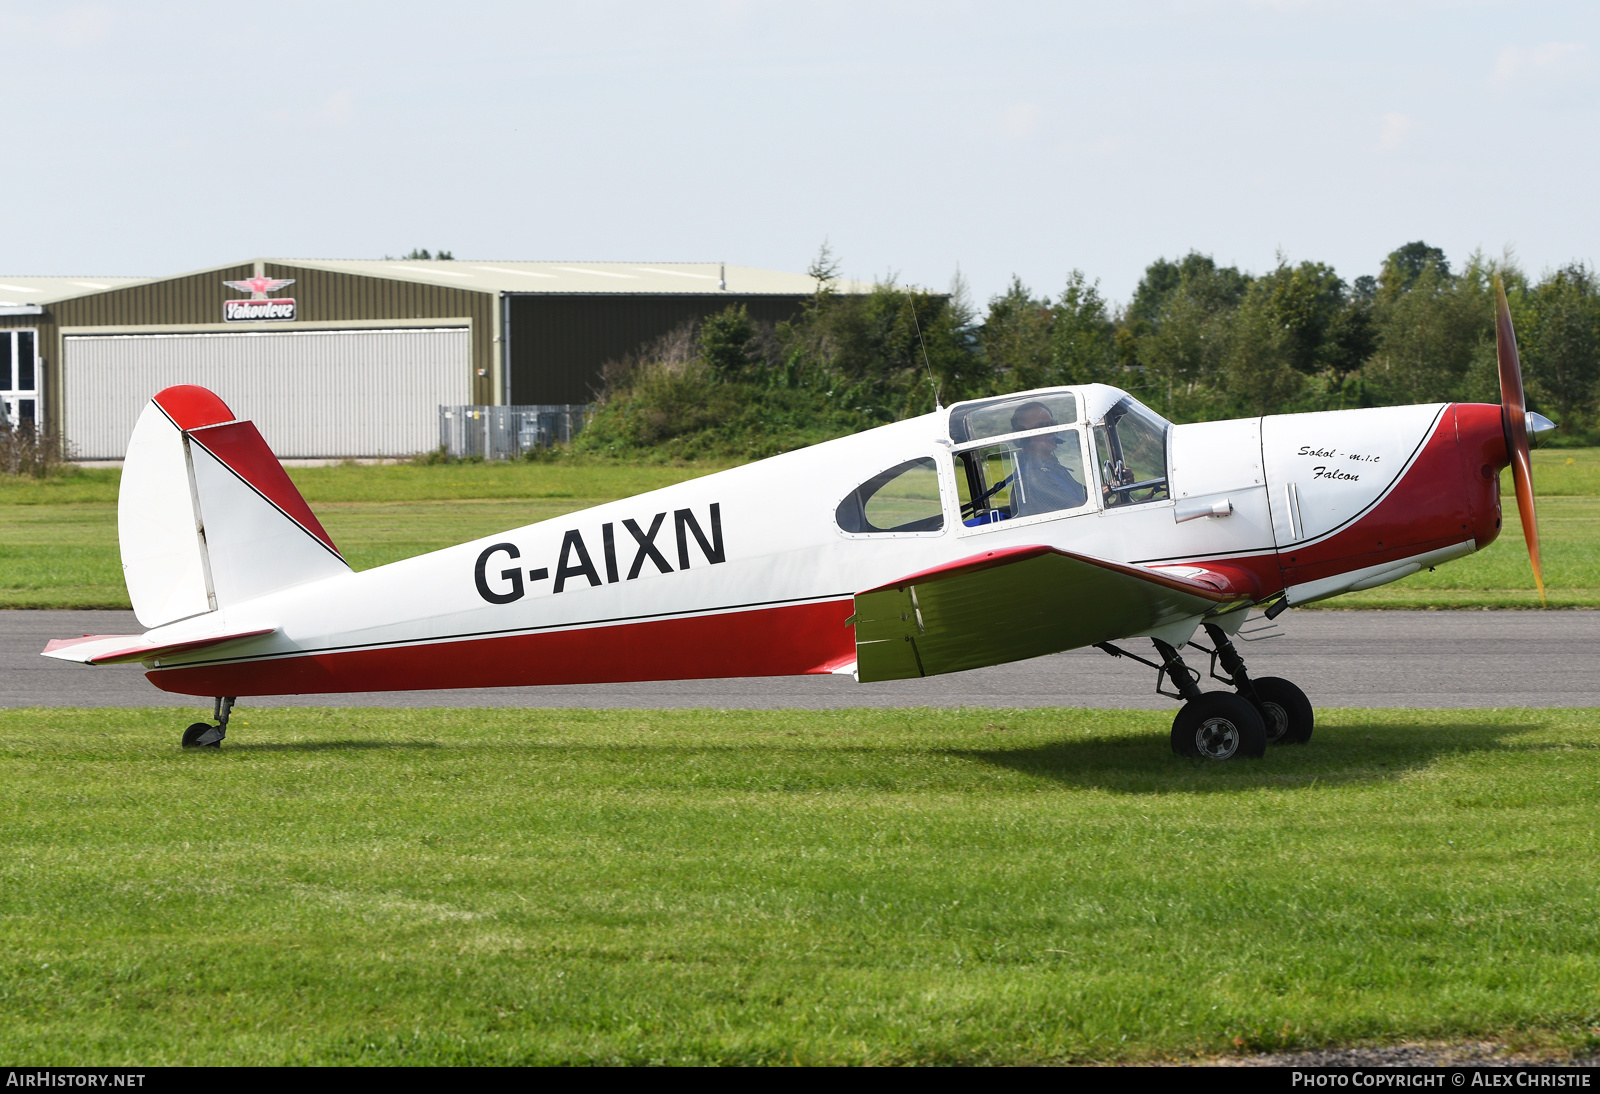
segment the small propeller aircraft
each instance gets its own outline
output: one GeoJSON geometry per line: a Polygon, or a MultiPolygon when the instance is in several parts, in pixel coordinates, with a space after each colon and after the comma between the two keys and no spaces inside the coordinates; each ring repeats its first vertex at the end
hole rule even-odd
{"type": "Polygon", "coordinates": [[[1274,618],[1286,608],[1384,584],[1486,547],[1501,531],[1499,471],[1510,463],[1535,580],[1543,597],[1528,438],[1554,425],[1526,409],[1512,323],[1501,288],[1496,325],[1502,404],[1429,404],[1172,425],[1123,391],[1097,383],[986,398],[386,566],[354,573],[257,431],[205,388],[178,385],[157,393],[138,421],[127,452],[119,501],[119,540],[127,588],[144,634],[52,640],[44,655],[94,665],[140,662],[159,689],[214,699],[213,720],[188,727],[184,746],[219,746],[237,697],[250,696],[832,673],[875,681],[949,673],[1092,645],[1157,668],[1157,689],[1183,702],[1171,729],[1175,752],[1217,760],[1262,756],[1269,742],[1305,742],[1315,718],[1304,692],[1285,679],[1250,677],[1233,641],[1254,606],[1274,618]],[[1210,674],[1231,690],[1205,692],[1180,652],[1190,645],[1211,656],[1210,674]],[[1151,640],[1157,661],[1113,644],[1136,636],[1151,640]]]}

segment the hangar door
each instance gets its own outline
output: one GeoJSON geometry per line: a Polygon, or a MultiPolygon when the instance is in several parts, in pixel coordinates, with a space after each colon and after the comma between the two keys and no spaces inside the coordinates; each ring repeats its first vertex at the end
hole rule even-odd
{"type": "Polygon", "coordinates": [[[199,384],[216,392],[240,418],[252,420],[278,457],[289,458],[407,456],[438,447],[438,407],[471,403],[471,347],[468,327],[365,330],[72,335],[63,338],[63,433],[76,459],[122,459],[138,416],[154,393],[174,384],[199,384]]]}

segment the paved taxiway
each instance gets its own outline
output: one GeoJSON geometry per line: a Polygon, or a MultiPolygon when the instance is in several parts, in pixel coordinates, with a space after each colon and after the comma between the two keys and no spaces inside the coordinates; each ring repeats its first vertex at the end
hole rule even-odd
{"type": "MultiPolygon", "coordinates": [[[[1299,683],[1317,706],[1410,707],[1414,708],[1600,706],[1600,611],[1475,611],[1443,612],[1289,611],[1277,621],[1284,636],[1240,647],[1253,674],[1282,676],[1299,683]]],[[[917,681],[859,684],[847,677],[803,677],[286,697],[248,698],[246,705],[317,705],[647,708],[808,708],[927,706],[1029,707],[1048,706],[1171,708],[1173,701],[1153,694],[1154,670],[1091,649],[917,681]]],[[[145,680],[137,665],[92,668],[38,656],[48,639],[88,633],[138,633],[130,612],[0,611],[0,707],[210,705],[201,700],[160,692],[145,680]]],[[[1131,639],[1125,646],[1148,656],[1149,642],[1131,639]]],[[[1204,670],[1207,658],[1197,654],[1190,663],[1204,670]]]]}

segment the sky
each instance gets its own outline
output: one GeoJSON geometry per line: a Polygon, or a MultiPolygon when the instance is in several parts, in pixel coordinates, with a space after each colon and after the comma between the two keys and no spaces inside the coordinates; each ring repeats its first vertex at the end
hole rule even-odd
{"type": "Polygon", "coordinates": [[[165,275],[251,257],[376,258],[422,248],[493,260],[707,261],[801,271],[826,241],[848,276],[948,290],[958,270],[979,305],[1018,277],[1037,294],[1057,294],[1079,268],[1113,301],[1127,301],[1149,262],[1195,250],[1258,273],[1280,259],[1326,261],[1347,279],[1376,271],[1389,250],[1417,238],[1443,248],[1456,266],[1472,252],[1511,253],[1530,273],[1600,257],[1594,190],[1600,174],[1600,3],[1164,0],[1118,3],[834,3],[830,2],[456,3],[44,4],[0,1],[0,91],[12,140],[0,184],[0,275],[165,275]]]}

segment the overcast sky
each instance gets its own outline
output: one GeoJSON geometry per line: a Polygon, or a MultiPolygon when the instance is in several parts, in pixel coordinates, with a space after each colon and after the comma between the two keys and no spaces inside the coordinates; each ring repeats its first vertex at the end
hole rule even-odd
{"type": "Polygon", "coordinates": [[[1454,2],[847,3],[449,3],[25,4],[0,1],[9,156],[0,177],[0,274],[160,275],[259,255],[364,259],[426,246],[477,259],[715,261],[801,271],[827,238],[850,275],[946,288],[959,267],[980,303],[1018,274],[1035,291],[1056,293],[1076,266],[1124,301],[1151,260],[1196,249],[1255,272],[1272,267],[1276,255],[1331,262],[1346,279],[1374,271],[1389,249],[1419,237],[1460,259],[1510,247],[1530,271],[1600,256],[1594,194],[1600,157],[1600,4],[1454,2]]]}

